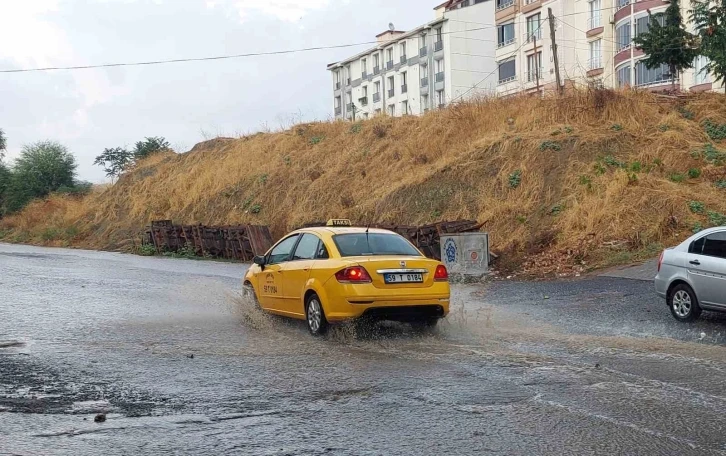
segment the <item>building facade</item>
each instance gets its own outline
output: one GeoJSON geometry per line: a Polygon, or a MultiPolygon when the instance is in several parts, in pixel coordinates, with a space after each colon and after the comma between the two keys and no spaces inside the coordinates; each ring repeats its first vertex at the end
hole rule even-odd
{"type": "Polygon", "coordinates": [[[377,36],[378,45],[347,59],[328,65],[332,78],[335,117],[345,119],[364,119],[383,112],[395,116],[424,113],[432,109],[438,109],[458,99],[495,94],[497,81],[487,76],[496,73],[495,49],[492,45],[496,39],[496,30],[494,26],[495,0],[467,0],[456,2],[448,1],[436,8],[434,20],[411,31],[387,31],[377,36]],[[446,7],[451,3],[457,4],[454,8],[446,7]]]}
{"type": "MultiPolygon", "coordinates": [[[[392,115],[421,114],[461,99],[495,95],[505,96],[520,93],[540,93],[557,89],[557,66],[562,87],[589,86],[613,88],[636,87],[651,90],[669,89],[675,79],[676,87],[683,91],[724,91],[724,84],[715,84],[712,76],[703,70],[709,61],[699,56],[694,62],[694,68],[672,76],[667,66],[648,70],[643,62],[645,54],[631,43],[635,37],[649,29],[649,12],[655,16],[664,12],[669,3],[661,0],[449,0],[435,8],[435,20],[408,32],[388,31],[377,36],[378,44],[373,48],[328,66],[333,78],[334,117],[344,119],[364,119],[380,113],[392,115]],[[557,60],[554,52],[553,37],[557,48],[557,60]]],[[[683,2],[683,17],[688,18],[689,2],[683,2]]]]}

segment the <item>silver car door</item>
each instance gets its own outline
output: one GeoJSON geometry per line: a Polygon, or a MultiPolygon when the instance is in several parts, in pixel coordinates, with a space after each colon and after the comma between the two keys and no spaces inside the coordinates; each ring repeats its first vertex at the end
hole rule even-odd
{"type": "Polygon", "coordinates": [[[726,231],[719,231],[705,237],[701,253],[694,252],[688,253],[688,265],[689,276],[694,286],[697,297],[702,304],[722,307],[726,307],[726,231]]]}

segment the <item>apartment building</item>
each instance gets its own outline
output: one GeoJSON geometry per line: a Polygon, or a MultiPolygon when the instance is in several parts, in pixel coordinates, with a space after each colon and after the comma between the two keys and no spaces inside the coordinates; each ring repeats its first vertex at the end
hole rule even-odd
{"type": "Polygon", "coordinates": [[[495,17],[495,0],[449,0],[434,9],[434,20],[407,32],[391,30],[378,34],[376,46],[339,62],[327,65],[332,77],[335,118],[362,119],[381,113],[397,116],[409,114],[421,114],[429,110],[441,108],[453,101],[484,95],[491,95],[496,92],[497,82],[493,75],[497,71],[495,49],[496,36],[495,17]]]}
{"type": "MultiPolygon", "coordinates": [[[[654,16],[664,12],[668,5],[666,0],[496,0],[497,45],[496,55],[498,68],[497,93],[504,95],[521,92],[537,92],[556,88],[555,67],[550,25],[548,18],[550,9],[554,17],[554,32],[562,84],[566,86],[591,85],[612,88],[629,86],[657,90],[669,88],[674,77],[679,88],[684,91],[723,90],[723,85],[714,86],[712,76],[703,70],[708,61],[702,56],[694,60],[694,68],[679,75],[671,75],[667,66],[651,69],[645,68],[643,52],[632,45],[633,38],[649,29],[649,10],[654,16]]],[[[689,2],[683,2],[683,16],[688,17],[689,2]]]]}

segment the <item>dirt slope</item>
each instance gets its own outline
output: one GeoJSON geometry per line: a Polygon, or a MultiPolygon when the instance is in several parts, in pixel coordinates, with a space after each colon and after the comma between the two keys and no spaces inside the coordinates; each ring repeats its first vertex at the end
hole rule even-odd
{"type": "Polygon", "coordinates": [[[419,117],[394,118],[382,117],[355,124],[340,122],[303,124],[279,133],[262,133],[237,139],[218,139],[199,144],[186,154],[164,154],[152,157],[121,177],[117,183],[80,200],[57,197],[31,205],[24,212],[0,221],[0,237],[11,241],[110,249],[131,249],[150,220],[167,219],[185,223],[228,224],[253,222],[271,225],[276,236],[304,222],[344,216],[360,222],[424,223],[443,219],[470,218],[485,222],[495,250],[501,252],[503,265],[516,265],[526,258],[525,267],[545,272],[622,263],[657,253],[663,245],[671,245],[688,236],[695,227],[726,223],[726,156],[722,140],[726,132],[726,97],[712,94],[677,100],[661,99],[646,93],[598,91],[576,93],[561,99],[508,98],[465,104],[419,117]]]}

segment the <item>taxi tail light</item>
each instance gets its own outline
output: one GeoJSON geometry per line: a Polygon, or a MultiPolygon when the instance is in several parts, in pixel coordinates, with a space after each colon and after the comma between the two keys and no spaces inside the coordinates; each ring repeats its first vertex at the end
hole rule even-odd
{"type": "Polygon", "coordinates": [[[356,266],[352,267],[349,267],[341,270],[336,273],[335,276],[338,282],[345,283],[368,283],[372,282],[372,280],[366,269],[360,266],[356,266]]]}
{"type": "Polygon", "coordinates": [[[438,265],[436,268],[434,276],[434,280],[439,281],[448,281],[448,272],[445,266],[443,265],[438,265]]]}
{"type": "Polygon", "coordinates": [[[661,268],[665,253],[665,251],[664,251],[662,252],[661,253],[658,261],[657,270],[659,273],[661,269],[661,268]]]}

